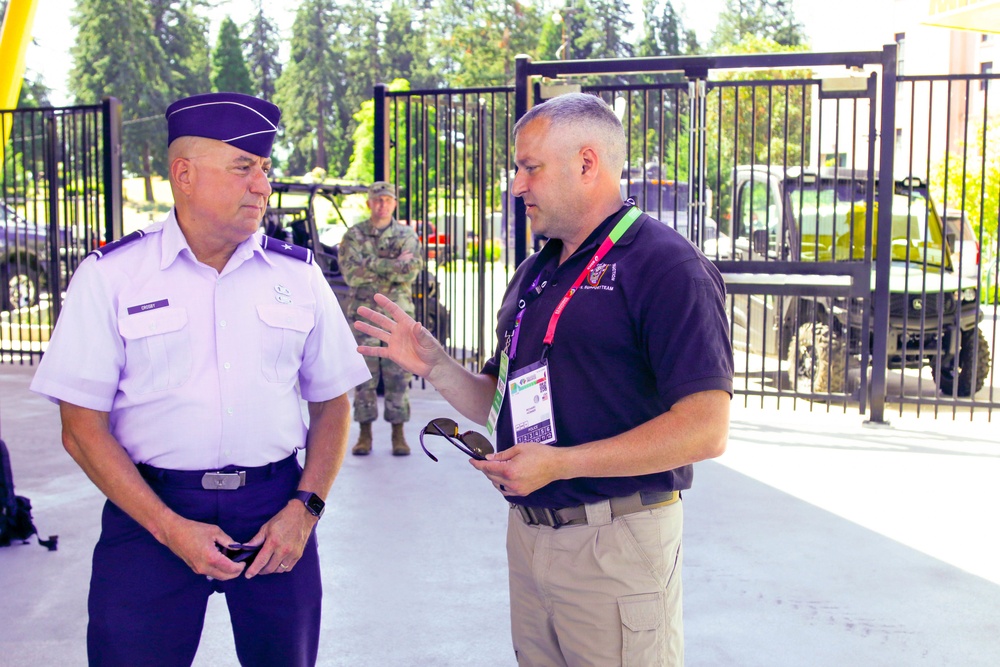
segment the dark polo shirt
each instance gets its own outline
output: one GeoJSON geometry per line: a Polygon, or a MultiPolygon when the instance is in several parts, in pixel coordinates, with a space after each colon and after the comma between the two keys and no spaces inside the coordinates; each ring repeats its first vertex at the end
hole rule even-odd
{"type": "MultiPolygon", "coordinates": [[[[725,306],[725,285],[719,272],[692,244],[674,230],[643,213],[583,282],[561,315],[548,358],[557,443],[553,446],[567,447],[621,434],[662,414],[683,397],[707,390],[733,391],[733,359],[725,306]]],[[[481,371],[497,377],[501,350],[513,329],[519,302],[539,275],[547,284],[540,294],[528,303],[520,328],[515,358],[511,361],[509,375],[541,359],[544,335],[553,311],[615,225],[629,209],[627,205],[602,223],[565,263],[558,265],[562,241],[550,240],[542,250],[524,261],[512,278],[498,314],[498,349],[481,371]]],[[[555,481],[523,498],[509,497],[511,501],[537,507],[562,508],[645,491],[685,490],[692,485],[691,465],[666,472],[633,477],[583,478],[555,481]]],[[[497,423],[497,449],[504,450],[514,445],[508,391],[497,423]]]]}

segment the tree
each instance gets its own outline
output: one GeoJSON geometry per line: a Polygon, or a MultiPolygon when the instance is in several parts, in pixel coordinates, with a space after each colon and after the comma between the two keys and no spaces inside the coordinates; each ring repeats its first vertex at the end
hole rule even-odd
{"type": "Polygon", "coordinates": [[[538,54],[537,41],[543,25],[540,10],[534,6],[513,0],[495,0],[488,2],[473,0],[444,0],[430,12],[426,23],[434,29],[427,35],[432,44],[432,64],[450,87],[467,87],[510,84],[514,77],[514,58],[521,53],[538,54]]]}
{"type": "Polygon", "coordinates": [[[397,79],[406,79],[414,89],[434,88],[441,84],[441,77],[432,69],[425,23],[421,18],[420,9],[410,0],[392,0],[388,10],[380,22],[383,27],[378,39],[378,47],[377,70],[375,74],[375,82],[391,81],[397,79]]]}
{"type": "Polygon", "coordinates": [[[993,114],[985,123],[971,124],[967,142],[958,146],[941,159],[931,170],[931,187],[940,211],[947,201],[949,211],[961,210],[974,229],[977,243],[981,235],[984,249],[996,246],[1000,208],[1000,151],[995,150],[1000,141],[1000,115],[993,114]]]}
{"type": "Polygon", "coordinates": [[[153,34],[161,46],[164,57],[162,64],[165,70],[162,76],[168,87],[167,96],[170,101],[188,96],[210,91],[210,51],[208,37],[208,21],[198,14],[198,10],[208,6],[205,0],[147,0],[152,24],[153,34]]]}
{"type": "Polygon", "coordinates": [[[283,126],[291,151],[288,161],[288,169],[293,173],[304,173],[318,167],[329,171],[330,163],[329,144],[332,137],[347,140],[341,134],[337,103],[344,95],[343,75],[345,56],[339,41],[342,15],[334,0],[304,0],[297,11],[293,27],[290,60],[277,82],[275,100],[283,112],[283,126]]]}
{"type": "Polygon", "coordinates": [[[277,81],[281,75],[282,67],[278,59],[280,40],[277,27],[264,13],[262,0],[256,0],[256,14],[244,28],[245,38],[245,59],[255,94],[269,101],[275,97],[277,81]]]}
{"type": "Polygon", "coordinates": [[[212,89],[217,92],[232,92],[248,94],[254,93],[250,75],[243,57],[241,39],[238,28],[228,15],[221,23],[215,49],[212,58],[212,89]]]}
{"type": "Polygon", "coordinates": [[[152,29],[152,20],[146,4],[123,0],[79,0],[71,19],[77,30],[76,43],[70,48],[74,64],[70,74],[69,89],[80,104],[97,104],[104,96],[114,96],[121,100],[123,117],[123,161],[126,171],[143,176],[146,183],[146,200],[153,201],[151,178],[153,171],[153,152],[164,153],[166,145],[166,128],[163,119],[169,88],[162,64],[167,59],[152,29]]]}
{"type": "Polygon", "coordinates": [[[714,52],[727,45],[738,44],[749,36],[772,41],[781,46],[800,46],[807,42],[803,26],[795,17],[791,0],[726,0],[725,8],[720,15],[716,29],[710,41],[710,49],[714,52]]]}
{"type": "Polygon", "coordinates": [[[698,53],[697,37],[694,31],[685,29],[681,18],[676,11],[671,0],[667,0],[661,5],[661,0],[644,0],[643,7],[644,23],[646,27],[644,35],[637,46],[635,55],[641,57],[685,55],[698,53]]]}
{"type": "MultiPolygon", "coordinates": [[[[810,70],[779,69],[775,70],[744,70],[719,73],[715,78],[720,83],[709,90],[706,112],[707,162],[707,179],[716,189],[715,205],[719,211],[727,211],[732,167],[746,164],[806,164],[809,153],[812,117],[812,99],[810,86],[801,83],[777,84],[782,80],[802,81],[814,78],[810,70]]],[[[722,48],[721,53],[744,54],[806,51],[806,46],[782,46],[769,39],[748,35],[738,44],[722,48]]]]}

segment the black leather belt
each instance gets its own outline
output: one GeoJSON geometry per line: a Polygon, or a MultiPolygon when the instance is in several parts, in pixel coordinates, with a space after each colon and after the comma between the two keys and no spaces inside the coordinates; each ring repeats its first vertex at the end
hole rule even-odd
{"type": "MultiPolygon", "coordinates": [[[[527,525],[542,525],[555,528],[566,525],[587,524],[586,505],[557,509],[532,507],[511,503],[511,507],[517,511],[527,525]]],[[[637,512],[670,505],[680,500],[680,491],[654,492],[643,491],[628,496],[609,499],[612,519],[637,512]]]]}
{"type": "Polygon", "coordinates": [[[177,488],[183,488],[213,490],[234,490],[247,485],[267,480],[288,468],[296,466],[296,455],[293,454],[285,459],[259,467],[248,467],[230,466],[217,470],[204,470],[190,471],[162,469],[140,463],[136,465],[143,478],[152,483],[177,488]]]}

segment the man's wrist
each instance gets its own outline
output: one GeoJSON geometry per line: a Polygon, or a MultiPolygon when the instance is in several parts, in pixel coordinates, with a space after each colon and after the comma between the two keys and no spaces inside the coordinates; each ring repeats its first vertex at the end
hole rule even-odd
{"type": "Polygon", "coordinates": [[[301,490],[297,490],[294,496],[295,499],[302,502],[308,512],[318,519],[322,516],[325,510],[325,502],[317,495],[309,491],[301,490]]]}

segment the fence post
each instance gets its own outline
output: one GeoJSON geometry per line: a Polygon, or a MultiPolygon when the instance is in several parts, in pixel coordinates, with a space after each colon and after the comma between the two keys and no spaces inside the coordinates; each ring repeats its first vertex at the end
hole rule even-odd
{"type": "Polygon", "coordinates": [[[103,187],[105,228],[104,233],[105,241],[109,242],[121,238],[123,234],[122,195],[122,164],[121,159],[122,137],[122,113],[120,100],[113,97],[107,97],[102,100],[103,165],[104,173],[103,187]]]}
{"type": "Polygon", "coordinates": [[[374,86],[373,98],[374,102],[374,136],[373,155],[374,181],[388,180],[389,150],[389,134],[387,104],[387,96],[388,88],[386,84],[379,83],[374,86]]]}
{"type": "Polygon", "coordinates": [[[882,250],[875,259],[875,282],[872,356],[871,401],[869,422],[883,424],[887,384],[887,343],[889,322],[890,300],[889,284],[890,276],[891,253],[886,251],[891,248],[892,230],[892,206],[894,191],[894,152],[897,44],[888,44],[883,47],[882,60],[882,75],[878,204],[877,238],[876,247],[882,250]]]}
{"type": "Polygon", "coordinates": [[[57,129],[57,117],[52,109],[46,109],[43,117],[44,137],[43,141],[44,191],[46,195],[47,241],[45,250],[48,256],[48,274],[45,279],[50,287],[50,300],[54,322],[57,318],[61,309],[61,299],[58,298],[60,281],[60,247],[59,219],[60,205],[63,195],[62,172],[59,159],[60,135],[57,129]]]}
{"type": "MultiPolygon", "coordinates": [[[[515,62],[515,122],[527,113],[529,89],[528,82],[528,67],[531,61],[530,55],[517,55],[515,62]]],[[[521,197],[514,197],[515,239],[515,266],[519,266],[527,257],[527,222],[525,205],[521,197]]],[[[507,187],[509,192],[514,182],[510,182],[507,187]]]]}

